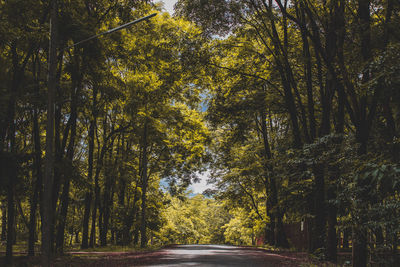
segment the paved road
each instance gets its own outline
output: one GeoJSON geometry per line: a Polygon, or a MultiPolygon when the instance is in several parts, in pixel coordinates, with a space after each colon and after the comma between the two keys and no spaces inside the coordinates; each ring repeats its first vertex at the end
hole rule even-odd
{"type": "Polygon", "coordinates": [[[263,266],[299,266],[299,260],[286,255],[282,255],[271,253],[261,249],[231,246],[221,245],[178,245],[161,250],[157,260],[145,266],[157,266],[161,267],[174,266],[250,266],[254,267],[263,266]]]}

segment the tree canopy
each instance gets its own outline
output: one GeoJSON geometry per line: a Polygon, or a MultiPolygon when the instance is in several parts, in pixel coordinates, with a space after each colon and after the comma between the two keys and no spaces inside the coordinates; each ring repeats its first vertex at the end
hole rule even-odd
{"type": "Polygon", "coordinates": [[[365,266],[369,263],[394,264],[398,253],[400,214],[399,124],[400,120],[400,46],[399,42],[400,4],[393,0],[332,0],[328,1],[246,0],[177,0],[174,16],[162,11],[162,4],[155,1],[131,0],[110,1],[54,0],[8,0],[0,2],[0,165],[1,240],[5,241],[6,262],[11,264],[14,244],[25,240],[29,257],[41,250],[45,266],[52,256],[78,246],[83,249],[112,244],[142,246],[176,243],[220,243],[288,248],[297,244],[291,227],[306,223],[308,231],[306,250],[320,259],[337,263],[338,251],[352,249],[352,266],[365,266]],[[199,180],[198,173],[210,171],[209,183],[214,187],[194,197],[188,191],[189,186],[199,180]],[[80,41],[153,13],[158,15],[126,28],[76,45],[80,41]]]}

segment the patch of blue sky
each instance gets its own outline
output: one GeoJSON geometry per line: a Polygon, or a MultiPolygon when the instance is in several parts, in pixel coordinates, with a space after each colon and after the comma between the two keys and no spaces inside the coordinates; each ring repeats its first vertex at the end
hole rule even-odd
{"type": "MultiPolygon", "coordinates": [[[[196,182],[190,185],[188,188],[189,197],[192,197],[198,194],[202,194],[205,190],[214,188],[213,185],[207,183],[208,180],[210,175],[210,171],[206,170],[208,171],[206,171],[202,173],[196,173],[196,174],[199,178],[199,182],[196,182]]],[[[167,179],[161,179],[160,182],[160,186],[163,191],[167,193],[169,186],[167,179]]]]}
{"type": "Polygon", "coordinates": [[[164,3],[164,7],[166,11],[170,13],[172,15],[174,12],[173,8],[175,3],[178,1],[176,0],[163,0],[159,2],[163,2],[164,3]]]}

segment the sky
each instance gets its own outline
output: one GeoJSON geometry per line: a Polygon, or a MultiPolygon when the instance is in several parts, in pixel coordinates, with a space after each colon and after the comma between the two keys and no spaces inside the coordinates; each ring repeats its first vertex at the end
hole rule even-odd
{"type": "Polygon", "coordinates": [[[208,188],[213,188],[212,185],[207,185],[207,180],[211,172],[207,171],[202,174],[198,174],[200,181],[199,183],[193,183],[193,184],[189,186],[189,189],[193,191],[194,194],[201,194],[208,188]]]}
{"type": "Polygon", "coordinates": [[[167,11],[172,15],[173,13],[173,8],[174,4],[178,1],[176,0],[163,0],[159,2],[164,2],[164,7],[166,10],[167,11]]]}

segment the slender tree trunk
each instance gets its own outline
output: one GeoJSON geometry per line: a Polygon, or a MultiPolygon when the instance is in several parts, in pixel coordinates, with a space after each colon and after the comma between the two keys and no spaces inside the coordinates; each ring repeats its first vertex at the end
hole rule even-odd
{"type": "MultiPolygon", "coordinates": [[[[94,205],[92,213],[92,224],[90,238],[89,247],[93,247],[96,243],[96,225],[97,213],[97,209],[100,209],[100,192],[99,177],[101,170],[102,169],[104,160],[103,160],[107,150],[107,114],[106,114],[103,121],[103,130],[104,134],[103,139],[103,145],[102,145],[99,157],[97,161],[95,177],[94,176],[95,186],[94,190],[95,194],[94,205]]],[[[100,148],[100,144],[98,144],[99,150],[100,148]]],[[[100,229],[101,225],[99,225],[100,229]]]]}
{"type": "MultiPolygon", "coordinates": [[[[267,177],[265,182],[267,194],[267,216],[269,212],[270,219],[270,223],[267,229],[268,234],[272,234],[273,238],[269,237],[269,241],[274,245],[280,247],[288,247],[288,242],[283,227],[282,219],[283,215],[281,212],[278,202],[278,193],[277,189],[276,182],[273,171],[272,166],[268,166],[266,162],[265,169],[267,177]]],[[[261,111],[261,132],[263,139],[264,150],[265,160],[267,161],[272,159],[272,155],[268,139],[268,135],[266,121],[266,116],[265,111],[261,111]]]]}
{"type": "Polygon", "coordinates": [[[350,233],[349,229],[345,228],[343,231],[343,249],[348,249],[349,247],[349,231],[350,233]]]}
{"type": "MultiPolygon", "coordinates": [[[[111,188],[110,177],[109,167],[105,167],[104,175],[105,181],[104,180],[103,200],[101,205],[100,203],[99,212],[99,223],[98,221],[99,227],[99,236],[100,246],[106,246],[107,244],[107,234],[108,228],[107,230],[106,215],[106,211],[108,204],[109,200],[109,196],[111,188]]],[[[111,162],[110,158],[112,157],[113,146],[111,144],[111,151],[107,154],[111,155],[108,157],[107,155],[105,160],[106,162],[105,166],[109,166],[111,162]]]]}
{"type": "Polygon", "coordinates": [[[92,213],[92,221],[90,237],[89,242],[89,247],[93,248],[96,242],[96,226],[97,210],[99,207],[99,185],[98,176],[95,176],[95,191],[94,189],[95,194],[94,203],[92,213]]]}
{"type": "Polygon", "coordinates": [[[79,67],[80,67],[79,57],[80,56],[76,55],[75,69],[72,74],[72,85],[71,92],[72,98],[71,103],[70,126],[70,139],[68,144],[67,153],[67,159],[69,163],[69,167],[67,171],[64,176],[64,181],[63,188],[60,201],[61,201],[61,205],[58,224],[57,226],[56,241],[56,252],[60,254],[64,253],[64,242],[65,226],[67,219],[68,210],[69,202],[69,193],[71,181],[71,177],[73,174],[73,164],[75,143],[76,131],[76,125],[78,117],[78,98],[82,85],[82,72],[79,67]]]}
{"type": "MultiPolygon", "coordinates": [[[[120,179],[119,186],[118,200],[118,204],[119,208],[124,207],[125,205],[125,196],[126,182],[124,179],[120,179]]],[[[117,228],[116,237],[116,242],[118,245],[122,245],[123,243],[123,232],[121,228],[119,227],[117,228]]],[[[118,218],[118,222],[119,221],[123,218],[118,218]]]]}
{"type": "MultiPolygon", "coordinates": [[[[330,203],[328,204],[327,205],[327,220],[328,224],[327,239],[327,259],[331,262],[336,263],[337,261],[337,243],[338,245],[337,238],[336,228],[337,224],[337,208],[335,204],[334,203],[330,203]]],[[[328,199],[329,199],[333,201],[336,199],[336,195],[335,188],[331,185],[328,190],[328,194],[327,195],[328,199]]]]}
{"type": "MultiPolygon", "coordinates": [[[[92,115],[93,117],[90,123],[88,135],[89,139],[88,163],[88,182],[92,184],[93,174],[93,164],[94,142],[94,135],[96,127],[97,115],[97,89],[96,85],[93,89],[93,96],[92,115]]],[[[83,226],[82,241],[81,248],[83,249],[88,248],[89,230],[89,224],[90,212],[93,194],[92,186],[90,186],[89,192],[86,193],[85,198],[85,206],[83,222],[83,226]]]]}
{"type": "MultiPolygon", "coordinates": [[[[33,194],[31,199],[30,208],[30,224],[29,228],[28,249],[28,256],[34,256],[34,246],[36,239],[35,228],[36,230],[36,215],[37,207],[42,190],[42,160],[41,155],[42,153],[40,139],[40,133],[38,117],[38,109],[35,108],[33,111],[33,127],[32,132],[34,148],[34,163],[36,180],[34,184],[32,181],[33,194]]],[[[33,72],[35,76],[35,83],[36,95],[38,96],[40,88],[39,82],[40,68],[36,68],[37,63],[34,59],[33,66],[33,72]]]]}
{"type": "Polygon", "coordinates": [[[367,266],[367,231],[363,229],[359,229],[355,227],[353,229],[352,243],[353,245],[352,250],[353,266],[357,267],[366,266],[367,266]]]}
{"type": "Polygon", "coordinates": [[[313,167],[313,172],[315,176],[314,187],[314,208],[315,214],[313,232],[313,251],[319,248],[323,248],[325,244],[326,225],[325,202],[325,181],[324,183],[325,168],[324,164],[319,163],[313,167]]]}
{"type": "MultiPolygon", "coordinates": [[[[100,234],[100,246],[107,246],[107,235],[109,228],[110,211],[112,204],[113,193],[115,185],[115,174],[111,173],[108,168],[105,173],[106,173],[105,178],[106,179],[104,188],[103,207],[102,218],[102,222],[100,234]]],[[[118,138],[117,147],[117,151],[113,165],[116,169],[120,161],[118,161],[120,152],[119,140],[118,138]]],[[[112,162],[113,153],[112,148],[109,154],[109,162],[112,162]]],[[[111,147],[113,147],[113,140],[111,143],[111,147]]]]}
{"type": "MultiPolygon", "coordinates": [[[[266,175],[264,183],[267,197],[266,200],[266,211],[267,215],[270,219],[270,222],[266,226],[266,242],[274,247],[276,245],[275,234],[275,212],[272,212],[275,202],[272,198],[271,189],[270,190],[271,185],[274,180],[270,177],[272,173],[270,172],[269,168],[265,162],[265,169],[266,175]]],[[[261,133],[263,141],[265,161],[269,160],[272,156],[269,144],[266,123],[266,116],[264,112],[265,111],[261,111],[261,133]]]]}
{"type": "Polygon", "coordinates": [[[141,247],[143,248],[147,246],[147,239],[146,230],[147,226],[146,215],[146,209],[147,205],[146,200],[147,194],[148,179],[147,174],[148,176],[147,170],[148,166],[148,157],[147,153],[148,147],[148,119],[146,118],[143,129],[142,143],[141,172],[142,197],[141,212],[141,247]]]}
{"type": "Polygon", "coordinates": [[[2,219],[1,236],[1,241],[5,241],[6,239],[7,223],[7,213],[6,204],[5,206],[3,201],[2,205],[1,210],[2,208],[2,219]]]}
{"type": "Polygon", "coordinates": [[[100,246],[105,246],[106,244],[106,240],[104,240],[104,237],[106,237],[106,235],[104,227],[104,194],[103,197],[103,202],[102,204],[100,200],[98,221],[99,235],[99,242],[100,246]]]}
{"type": "Polygon", "coordinates": [[[43,206],[42,237],[42,265],[46,267],[50,265],[50,259],[52,255],[51,249],[52,231],[51,233],[53,218],[52,209],[51,205],[52,201],[53,175],[54,165],[54,106],[56,79],[56,69],[57,63],[56,59],[57,47],[57,0],[51,0],[50,23],[50,34],[49,57],[48,88],[47,113],[46,140],[46,148],[45,165],[44,182],[42,206],[43,206]]]}
{"type": "Polygon", "coordinates": [[[36,216],[37,206],[39,199],[40,191],[42,191],[42,171],[41,156],[40,137],[40,133],[38,121],[38,112],[35,108],[33,118],[33,140],[35,148],[34,164],[35,168],[36,180],[33,187],[34,188],[33,195],[31,200],[30,215],[30,222],[28,244],[28,256],[34,256],[34,246],[36,238],[35,234],[36,224],[36,216]]]}
{"type": "Polygon", "coordinates": [[[314,99],[313,95],[312,76],[312,72],[311,57],[309,49],[308,39],[303,30],[302,32],[303,44],[303,54],[305,59],[304,70],[305,77],[307,88],[307,102],[309,119],[310,131],[310,135],[311,143],[316,137],[316,124],[314,112],[314,99]]]}
{"type": "Polygon", "coordinates": [[[55,88],[57,89],[54,94],[55,94],[54,119],[54,164],[53,179],[52,200],[52,210],[53,216],[51,224],[51,244],[52,254],[55,250],[54,244],[56,240],[55,229],[59,215],[59,210],[58,208],[61,184],[65,178],[65,173],[61,168],[63,160],[66,143],[70,129],[71,122],[71,118],[69,119],[65,128],[63,137],[61,142],[61,129],[62,109],[63,101],[60,96],[61,94],[61,90],[59,84],[61,77],[63,62],[63,50],[61,50],[58,57],[58,69],[56,73],[56,83],[55,88]]]}
{"type": "Polygon", "coordinates": [[[75,234],[75,242],[76,244],[80,243],[79,236],[79,231],[76,231],[75,234]]]}
{"type": "Polygon", "coordinates": [[[85,194],[85,198],[84,203],[85,206],[84,211],[83,223],[82,238],[81,248],[84,249],[88,248],[88,239],[89,225],[90,211],[92,199],[92,193],[90,188],[90,191],[85,194]]]}
{"type": "MultiPolygon", "coordinates": [[[[64,244],[64,240],[65,226],[67,218],[69,202],[69,195],[71,176],[73,175],[72,171],[73,165],[73,161],[75,142],[76,131],[77,111],[77,98],[79,91],[80,86],[81,86],[79,81],[77,85],[78,86],[73,98],[71,105],[71,117],[72,121],[70,139],[67,151],[67,159],[69,162],[69,172],[65,175],[63,189],[61,197],[61,205],[58,225],[56,237],[56,252],[62,254],[63,252],[64,244]]],[[[73,92],[75,89],[73,87],[73,92]]]]}
{"type": "Polygon", "coordinates": [[[138,188],[137,184],[136,184],[134,192],[132,207],[132,211],[128,214],[127,221],[125,222],[126,226],[124,229],[124,234],[123,232],[124,239],[124,243],[125,245],[129,244],[132,240],[132,238],[130,234],[130,231],[134,222],[136,222],[138,215],[137,207],[137,203],[139,199],[138,194],[138,188]]]}
{"type": "Polygon", "coordinates": [[[283,219],[283,213],[280,209],[280,208],[278,205],[276,215],[277,213],[276,219],[275,238],[275,240],[276,246],[284,248],[289,248],[289,244],[287,239],[286,234],[284,230],[283,219]]]}
{"type": "MultiPolygon", "coordinates": [[[[9,168],[9,172],[7,192],[7,231],[6,254],[6,263],[10,264],[12,262],[13,250],[13,246],[15,239],[15,185],[15,181],[17,177],[16,175],[17,173],[15,159],[15,155],[13,152],[13,157],[8,164],[9,168]]],[[[15,130],[14,128],[11,133],[12,137],[11,137],[14,141],[11,141],[11,147],[15,147],[15,130]]],[[[14,153],[16,148],[11,148],[14,153]]]]}
{"type": "MultiPolygon", "coordinates": [[[[364,62],[366,62],[370,59],[372,55],[370,41],[371,36],[370,27],[370,0],[358,0],[358,17],[360,25],[361,53],[364,62]]],[[[353,227],[353,247],[352,254],[354,267],[363,267],[367,265],[368,250],[367,247],[367,231],[364,226],[365,221],[361,220],[359,225],[353,227]]],[[[371,115],[372,109],[370,109],[370,114],[367,114],[367,100],[365,96],[362,96],[359,103],[358,125],[356,127],[356,136],[357,140],[360,144],[359,155],[365,155],[367,152],[367,144],[369,136],[369,118],[371,115]]],[[[363,84],[369,81],[370,77],[368,70],[363,72],[362,80],[363,84]]],[[[359,199],[361,202],[368,201],[364,196],[360,194],[359,199]]],[[[360,184],[361,189],[362,184],[360,184]]]]}
{"type": "MultiPolygon", "coordinates": [[[[136,227],[134,231],[134,235],[133,242],[134,245],[137,245],[139,241],[139,227],[136,227]]],[[[138,218],[138,214],[137,213],[136,218],[138,218]]]]}
{"type": "Polygon", "coordinates": [[[387,0],[386,12],[385,17],[384,38],[383,42],[385,46],[386,47],[390,40],[390,36],[393,31],[391,31],[391,26],[390,24],[392,20],[392,16],[394,5],[394,1],[392,0],[387,0]]]}

